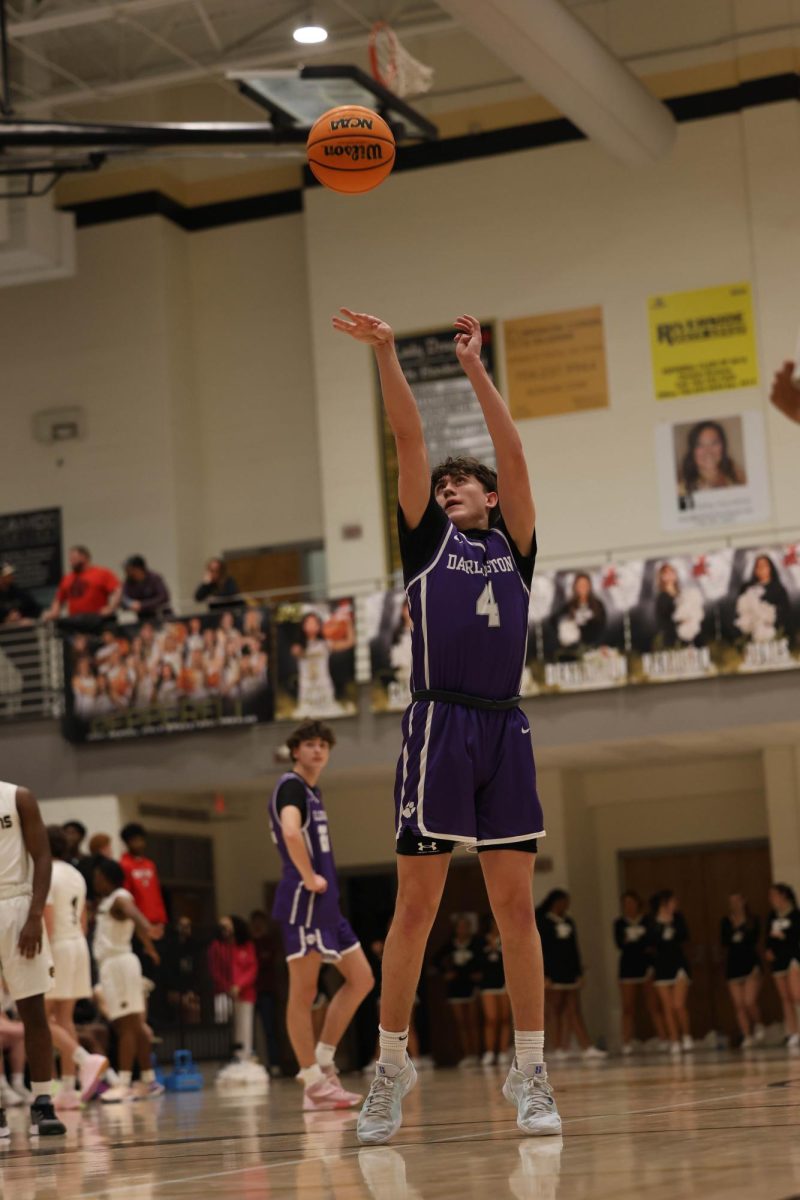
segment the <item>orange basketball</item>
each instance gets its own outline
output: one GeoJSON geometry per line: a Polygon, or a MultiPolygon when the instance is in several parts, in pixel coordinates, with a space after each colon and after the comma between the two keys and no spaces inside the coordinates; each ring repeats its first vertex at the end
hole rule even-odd
{"type": "Polygon", "coordinates": [[[318,118],[311,130],[307,142],[307,153],[310,169],[321,184],[335,191],[345,193],[362,193],[377,187],[390,173],[395,161],[395,139],[389,126],[378,114],[362,106],[348,105],[331,109],[318,118]]]}

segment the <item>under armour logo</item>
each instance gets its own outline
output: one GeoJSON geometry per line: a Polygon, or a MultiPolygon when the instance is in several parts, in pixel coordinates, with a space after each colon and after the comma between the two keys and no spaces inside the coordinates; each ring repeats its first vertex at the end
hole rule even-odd
{"type": "Polygon", "coordinates": [[[438,852],[438,845],[434,840],[430,844],[426,844],[420,841],[417,846],[417,852],[421,854],[428,853],[434,853],[438,852]]]}

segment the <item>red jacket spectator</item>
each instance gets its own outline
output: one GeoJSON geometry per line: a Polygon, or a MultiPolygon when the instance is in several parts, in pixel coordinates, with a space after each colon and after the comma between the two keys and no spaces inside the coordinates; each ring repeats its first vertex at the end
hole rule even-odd
{"type": "Polygon", "coordinates": [[[248,940],[242,944],[233,944],[232,966],[233,984],[238,990],[237,999],[249,1003],[255,1003],[256,997],[256,981],[258,973],[258,963],[253,942],[248,940]]]}
{"type": "Polygon", "coordinates": [[[120,859],[120,863],[125,873],[125,886],[133,897],[137,907],[151,924],[163,925],[168,921],[156,867],[152,860],[125,852],[120,859]]]}
{"type": "Polygon", "coordinates": [[[92,614],[109,615],[117,608],[121,594],[121,585],[116,575],[109,569],[92,564],[90,551],[85,547],[77,546],[70,549],[69,558],[72,570],[61,579],[56,594],[50,607],[45,614],[45,619],[55,619],[60,616],[62,608],[66,605],[69,616],[92,614]]]}
{"type": "Polygon", "coordinates": [[[234,941],[224,941],[222,937],[216,936],[209,945],[207,955],[208,969],[214,995],[224,994],[228,995],[233,985],[233,961],[235,946],[234,941]]]}

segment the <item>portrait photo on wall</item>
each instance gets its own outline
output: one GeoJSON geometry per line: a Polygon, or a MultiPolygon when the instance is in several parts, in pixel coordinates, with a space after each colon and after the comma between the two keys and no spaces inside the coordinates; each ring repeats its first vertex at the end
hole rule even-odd
{"type": "Polygon", "coordinates": [[[354,605],[352,598],[314,602],[288,602],[277,605],[275,612],[276,638],[276,719],[291,720],[310,718],[320,719],[352,715],[356,712],[354,605]]]}
{"type": "Polygon", "coordinates": [[[632,617],[632,649],[630,665],[631,681],[637,683],[661,683],[710,677],[719,673],[722,637],[721,604],[729,590],[734,551],[726,548],[698,556],[676,555],[647,560],[644,567],[640,597],[632,617]]]}
{"type": "Polygon", "coordinates": [[[639,594],[642,563],[633,561],[588,569],[565,569],[540,577],[539,587],[532,592],[529,620],[528,660],[523,694],[592,690],[624,686],[628,674],[626,651],[629,641],[629,613],[639,594]]]}
{"type": "Polygon", "coordinates": [[[391,591],[381,592],[365,598],[363,606],[366,627],[364,632],[369,646],[371,690],[371,707],[373,712],[403,712],[411,702],[411,691],[410,687],[412,666],[411,634],[412,630],[410,613],[406,593],[401,587],[391,591]]]}
{"type": "Polygon", "coordinates": [[[268,609],[248,606],[240,610],[109,627],[96,634],[76,632],[64,641],[66,702],[63,732],[69,740],[93,742],[221,727],[234,727],[273,719],[273,694],[270,673],[270,625],[268,609]]]}
{"type": "Polygon", "coordinates": [[[729,589],[723,609],[723,623],[726,641],[724,667],[727,672],[743,673],[800,668],[800,547],[793,545],[740,549],[735,551],[729,589]]]}
{"type": "Polygon", "coordinates": [[[659,424],[656,430],[656,448],[663,528],[669,530],[749,523],[766,519],[770,513],[762,416],[759,412],[751,411],[723,417],[659,424]]]}

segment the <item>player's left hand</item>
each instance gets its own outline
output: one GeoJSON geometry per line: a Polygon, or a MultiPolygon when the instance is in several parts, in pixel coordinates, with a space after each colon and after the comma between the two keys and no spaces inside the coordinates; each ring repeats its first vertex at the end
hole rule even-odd
{"type": "Polygon", "coordinates": [[[43,940],[43,922],[41,917],[29,915],[21,931],[18,942],[18,947],[22,956],[28,959],[32,959],[41,952],[43,940]]]}
{"type": "Polygon", "coordinates": [[[480,361],[482,339],[480,322],[476,318],[466,315],[462,315],[453,323],[456,329],[455,342],[456,353],[460,364],[464,367],[480,361]]]}

